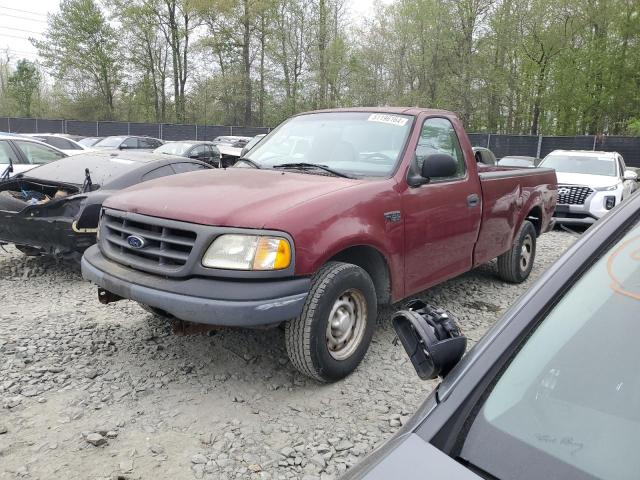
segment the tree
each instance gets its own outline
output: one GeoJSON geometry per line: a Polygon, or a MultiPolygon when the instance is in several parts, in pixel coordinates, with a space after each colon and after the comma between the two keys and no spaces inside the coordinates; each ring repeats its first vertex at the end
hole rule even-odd
{"type": "Polygon", "coordinates": [[[39,93],[41,81],[41,76],[35,64],[25,59],[18,61],[16,69],[7,79],[9,93],[17,102],[19,114],[26,117],[32,117],[32,99],[39,93]]]}
{"type": "Polygon", "coordinates": [[[105,16],[94,0],[62,0],[59,13],[49,16],[48,27],[44,35],[44,40],[30,40],[38,49],[46,67],[50,69],[53,75],[75,89],[77,95],[90,93],[101,100],[103,116],[109,119],[114,118],[114,105],[116,91],[121,82],[121,61],[116,31],[108,22],[105,16]]]}

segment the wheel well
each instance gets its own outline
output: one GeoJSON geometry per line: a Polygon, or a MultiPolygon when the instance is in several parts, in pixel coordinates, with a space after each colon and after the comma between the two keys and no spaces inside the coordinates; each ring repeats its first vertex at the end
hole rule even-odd
{"type": "Polygon", "coordinates": [[[540,236],[542,228],[542,212],[541,207],[537,206],[533,207],[526,217],[526,220],[530,221],[533,224],[537,234],[537,236],[540,236]]]}
{"type": "Polygon", "coordinates": [[[372,247],[366,246],[355,246],[344,250],[333,256],[329,261],[339,261],[356,265],[360,267],[368,273],[372,280],[375,288],[378,304],[383,305],[391,303],[391,280],[388,266],[384,257],[379,251],[372,247]]]}

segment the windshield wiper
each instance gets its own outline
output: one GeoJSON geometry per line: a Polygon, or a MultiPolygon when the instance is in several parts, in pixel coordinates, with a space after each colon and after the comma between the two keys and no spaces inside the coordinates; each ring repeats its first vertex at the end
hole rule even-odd
{"type": "Polygon", "coordinates": [[[308,169],[319,169],[340,177],[352,179],[356,177],[354,177],[349,175],[333,169],[325,165],[320,164],[308,163],[300,162],[302,163],[288,163],[276,165],[273,166],[274,169],[280,168],[284,169],[288,168],[305,170],[308,169]]]}
{"type": "Polygon", "coordinates": [[[90,173],[90,170],[87,168],[85,168],[85,180],[82,187],[82,193],[86,193],[87,191],[91,192],[93,185],[90,173]]]}
{"type": "Polygon", "coordinates": [[[236,162],[242,161],[252,166],[257,169],[261,169],[261,166],[252,160],[248,158],[244,157],[240,157],[236,162]]]}

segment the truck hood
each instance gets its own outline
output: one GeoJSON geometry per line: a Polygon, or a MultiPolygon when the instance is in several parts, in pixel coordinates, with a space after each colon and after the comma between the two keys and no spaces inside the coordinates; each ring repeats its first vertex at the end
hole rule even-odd
{"type": "Polygon", "coordinates": [[[556,172],[558,184],[567,185],[585,185],[591,187],[600,188],[612,186],[617,184],[618,180],[616,177],[601,175],[582,174],[576,173],[556,172]]]}
{"type": "Polygon", "coordinates": [[[362,181],[329,176],[247,168],[230,168],[224,170],[216,169],[182,174],[142,183],[113,195],[104,203],[105,207],[163,218],[200,224],[248,228],[263,228],[273,216],[318,197],[359,184],[362,181]]]}

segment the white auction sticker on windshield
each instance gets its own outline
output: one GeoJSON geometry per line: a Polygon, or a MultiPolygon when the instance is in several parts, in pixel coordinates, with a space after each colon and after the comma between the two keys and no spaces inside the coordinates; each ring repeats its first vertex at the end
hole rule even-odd
{"type": "Polygon", "coordinates": [[[403,117],[387,114],[381,114],[375,113],[377,114],[372,114],[368,117],[368,121],[384,123],[390,124],[398,126],[404,126],[408,123],[408,119],[403,117]]]}

